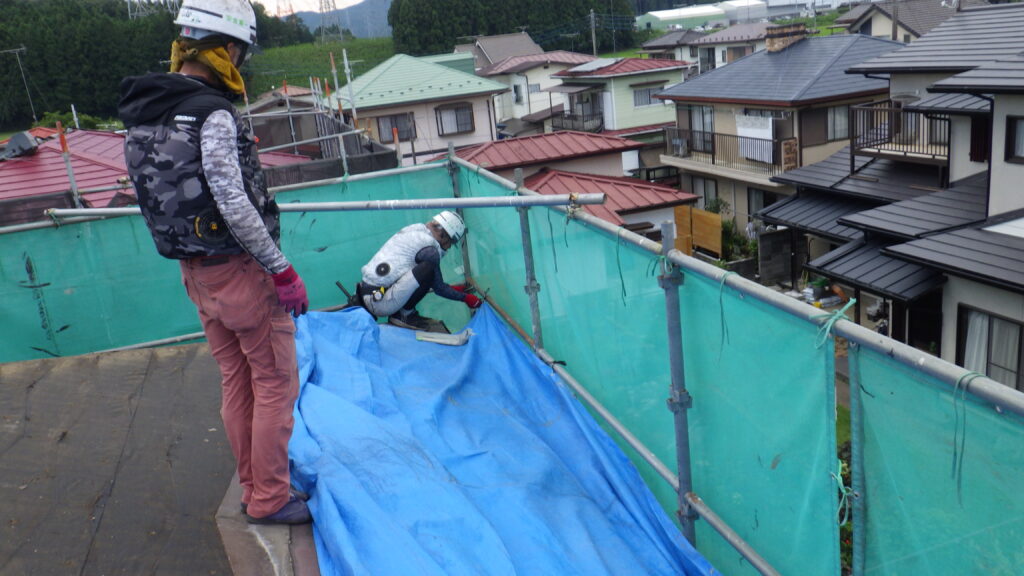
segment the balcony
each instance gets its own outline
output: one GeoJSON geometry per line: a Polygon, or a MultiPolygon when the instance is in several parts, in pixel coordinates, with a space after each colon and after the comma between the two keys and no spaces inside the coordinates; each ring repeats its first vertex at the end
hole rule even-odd
{"type": "Polygon", "coordinates": [[[725,169],[769,177],[797,167],[798,157],[797,138],[779,139],[761,139],[718,133],[675,128],[666,128],[666,155],[686,161],[715,166],[725,169]]]}
{"type": "Polygon", "coordinates": [[[600,132],[603,128],[603,113],[585,114],[579,114],[566,112],[560,115],[556,115],[552,117],[552,130],[570,130],[595,133],[600,132]]]}
{"type": "Polygon", "coordinates": [[[944,165],[948,163],[949,143],[949,118],[941,115],[926,116],[922,113],[905,111],[891,100],[851,107],[850,115],[851,144],[855,154],[879,157],[895,158],[922,163],[944,165]]]}

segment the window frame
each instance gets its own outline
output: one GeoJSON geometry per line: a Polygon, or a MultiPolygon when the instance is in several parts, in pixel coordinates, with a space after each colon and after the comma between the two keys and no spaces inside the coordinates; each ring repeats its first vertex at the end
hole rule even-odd
{"type": "Polygon", "coordinates": [[[435,119],[439,136],[447,136],[471,133],[475,131],[475,116],[473,112],[473,104],[470,102],[457,102],[459,103],[446,104],[435,108],[435,119]],[[456,114],[456,131],[452,132],[446,132],[443,126],[442,115],[450,110],[456,114]],[[469,125],[468,129],[463,129],[458,116],[460,110],[467,110],[469,115],[469,125]]]}
{"type": "Polygon", "coordinates": [[[633,97],[633,104],[634,108],[645,108],[651,106],[663,104],[662,102],[654,98],[654,94],[663,90],[663,86],[657,85],[658,86],[641,87],[632,89],[633,97]],[[646,94],[647,103],[638,103],[638,97],[643,94],[646,94]]]}
{"type": "Polygon", "coordinates": [[[849,118],[850,110],[850,105],[828,106],[826,113],[826,142],[833,142],[841,140],[848,140],[850,137],[850,122],[849,118]],[[845,132],[841,135],[837,135],[837,127],[835,123],[836,118],[840,109],[844,110],[845,128],[845,132]]]}
{"type": "Polygon", "coordinates": [[[387,119],[394,125],[398,125],[399,129],[398,134],[398,138],[399,142],[408,142],[416,138],[415,123],[410,121],[408,112],[407,113],[397,114],[375,117],[377,125],[379,141],[383,144],[390,144],[395,142],[390,129],[385,130],[381,125],[381,120],[387,119]],[[403,129],[398,119],[402,120],[406,123],[405,132],[405,137],[403,137],[403,129]]]}
{"type": "Polygon", "coordinates": [[[1015,142],[1018,136],[1018,129],[1024,131],[1024,116],[1007,115],[1006,120],[1006,138],[1004,154],[1005,161],[1009,163],[1020,164],[1024,164],[1024,150],[1019,151],[1015,150],[1015,142]]]}
{"type": "Polygon", "coordinates": [[[1017,364],[1015,370],[997,365],[996,366],[1008,371],[1016,372],[1016,385],[1011,385],[1000,382],[1002,384],[1020,391],[1024,391],[1024,322],[993,313],[983,309],[960,303],[957,309],[956,342],[956,363],[960,366],[964,366],[966,359],[968,313],[973,312],[983,314],[989,318],[986,348],[985,372],[988,376],[990,367],[993,363],[992,358],[992,337],[994,320],[1005,322],[1016,326],[1019,331],[1018,337],[1017,364]]]}

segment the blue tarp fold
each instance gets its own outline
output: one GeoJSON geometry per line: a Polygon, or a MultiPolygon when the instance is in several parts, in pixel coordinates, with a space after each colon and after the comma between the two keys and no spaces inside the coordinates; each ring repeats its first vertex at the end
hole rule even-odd
{"type": "Polygon", "coordinates": [[[313,496],[310,502],[321,571],[324,575],[424,576],[539,575],[699,575],[715,573],[708,563],[683,539],[623,453],[573,397],[570,390],[485,305],[466,327],[474,332],[466,345],[457,347],[416,341],[414,332],[378,324],[362,309],[308,314],[298,320],[297,342],[301,387],[291,448],[293,479],[313,496]]]}

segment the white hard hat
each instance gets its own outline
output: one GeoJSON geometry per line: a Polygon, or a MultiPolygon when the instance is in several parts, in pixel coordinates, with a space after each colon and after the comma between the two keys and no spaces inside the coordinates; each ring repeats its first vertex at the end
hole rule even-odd
{"type": "Polygon", "coordinates": [[[458,243],[465,233],[466,228],[462,217],[456,213],[451,211],[442,211],[431,219],[442,227],[451,239],[453,244],[458,243]]]}
{"type": "Polygon", "coordinates": [[[256,43],[256,19],[254,11],[248,0],[184,0],[174,23],[183,27],[182,35],[194,38],[200,38],[211,33],[225,35],[252,45],[256,43]]]}

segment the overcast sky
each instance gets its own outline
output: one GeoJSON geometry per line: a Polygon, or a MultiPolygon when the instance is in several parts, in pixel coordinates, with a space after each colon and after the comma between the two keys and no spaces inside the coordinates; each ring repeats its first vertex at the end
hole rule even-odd
{"type": "MultiPolygon", "coordinates": [[[[293,10],[297,12],[309,11],[318,12],[320,7],[320,0],[260,0],[269,13],[279,13],[279,5],[281,10],[285,9],[289,1],[293,10]]],[[[362,0],[333,0],[337,9],[342,9],[351,6],[360,2],[362,0]]]]}

